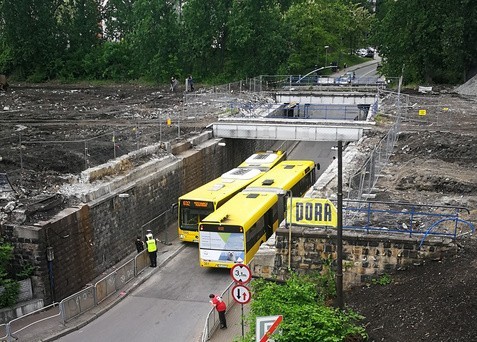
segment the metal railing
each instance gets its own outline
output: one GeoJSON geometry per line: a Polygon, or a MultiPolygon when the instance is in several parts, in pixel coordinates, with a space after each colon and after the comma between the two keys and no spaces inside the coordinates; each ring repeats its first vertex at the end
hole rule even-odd
{"type": "Polygon", "coordinates": [[[148,265],[149,259],[146,249],[135,256],[135,258],[128,261],[117,269],[96,282],[94,285],[90,285],[86,288],[64,299],[60,303],[60,308],[62,315],[62,321],[65,323],[98,305],[122,288],[131,280],[138,276],[148,265]]]}
{"type": "Polygon", "coordinates": [[[12,320],[5,325],[5,336],[1,337],[3,341],[11,342],[17,340],[23,340],[21,333],[26,331],[32,326],[46,321],[47,320],[54,319],[60,316],[62,312],[59,310],[57,311],[54,309],[59,308],[59,303],[54,303],[34,311],[28,314],[12,320]],[[40,318],[35,317],[46,311],[52,309],[53,309],[53,312],[49,312],[45,315],[40,318]]]}
{"type": "MultiPolygon", "coordinates": [[[[219,326],[219,319],[217,310],[214,308],[212,308],[207,315],[205,324],[202,333],[200,341],[205,342],[209,340],[212,334],[216,331],[219,326]]],[[[236,284],[232,281],[226,289],[222,292],[221,297],[225,302],[228,310],[230,310],[235,303],[232,297],[231,290],[232,286],[236,284]]]]}
{"type": "Polygon", "coordinates": [[[89,285],[82,290],[62,300],[61,302],[52,304],[40,309],[12,320],[6,324],[2,325],[2,334],[5,334],[0,339],[10,342],[16,340],[22,340],[21,332],[28,333],[28,328],[34,325],[50,319],[59,319],[59,324],[65,324],[72,319],[81,315],[95,307],[125,286],[130,281],[139,275],[143,270],[149,266],[149,257],[147,251],[144,250],[120,267],[98,281],[93,285],[89,285]],[[49,311],[53,308],[53,312],[49,311]]]}
{"type": "Polygon", "coordinates": [[[113,294],[127,283],[134,278],[135,274],[135,260],[130,260],[116,270],[95,283],[94,287],[95,299],[96,304],[99,304],[113,294]]]}
{"type": "Polygon", "coordinates": [[[368,233],[402,234],[410,237],[417,236],[421,238],[421,245],[426,238],[432,236],[442,238],[449,238],[453,240],[475,232],[475,226],[470,222],[465,220],[465,216],[470,214],[470,210],[464,207],[416,204],[396,202],[376,201],[345,200],[343,206],[343,229],[361,231],[368,233]]]}

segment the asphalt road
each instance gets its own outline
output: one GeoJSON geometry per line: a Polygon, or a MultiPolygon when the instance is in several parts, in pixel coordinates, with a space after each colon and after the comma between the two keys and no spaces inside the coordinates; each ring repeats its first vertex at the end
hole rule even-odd
{"type": "MultiPolygon", "coordinates": [[[[198,249],[196,244],[187,244],[185,248],[174,258],[162,268],[157,270],[142,286],[130,294],[110,310],[79,330],[59,339],[61,342],[106,341],[127,342],[135,340],[146,341],[162,341],[173,342],[196,341],[200,338],[206,317],[211,308],[208,297],[208,293],[220,293],[232,282],[228,269],[205,269],[200,267],[198,263],[198,249]]],[[[335,144],[331,143],[302,142],[290,152],[287,159],[311,159],[321,163],[322,170],[330,164],[335,151],[331,147],[335,144]]],[[[168,241],[177,239],[176,225],[172,225],[168,230],[168,241]]],[[[157,236],[163,240],[167,237],[164,234],[157,236]]]]}
{"type": "Polygon", "coordinates": [[[199,267],[197,245],[190,244],[164,267],[160,269],[146,281],[143,285],[106,313],[81,329],[59,339],[64,342],[77,342],[114,341],[119,342],[142,341],[165,341],[172,342],[197,341],[201,335],[206,317],[211,308],[208,297],[209,293],[221,293],[231,282],[229,270],[219,269],[204,269],[199,267]]]}
{"type": "Polygon", "coordinates": [[[320,164],[320,170],[316,173],[318,178],[325,169],[330,165],[336,155],[336,150],[332,148],[338,144],[334,142],[317,142],[305,141],[299,143],[290,153],[289,151],[287,158],[290,159],[300,160],[298,159],[307,160],[312,160],[320,164]]]}

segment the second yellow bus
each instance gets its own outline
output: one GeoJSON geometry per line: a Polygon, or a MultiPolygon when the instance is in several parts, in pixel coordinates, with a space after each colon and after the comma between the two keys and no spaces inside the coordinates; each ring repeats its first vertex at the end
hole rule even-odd
{"type": "Polygon", "coordinates": [[[199,250],[200,266],[205,267],[213,267],[230,268],[236,263],[248,264],[263,243],[274,233],[285,216],[287,194],[296,197],[302,196],[316,180],[314,161],[288,160],[282,162],[252,183],[245,189],[236,195],[226,203],[201,221],[199,227],[199,250]]]}

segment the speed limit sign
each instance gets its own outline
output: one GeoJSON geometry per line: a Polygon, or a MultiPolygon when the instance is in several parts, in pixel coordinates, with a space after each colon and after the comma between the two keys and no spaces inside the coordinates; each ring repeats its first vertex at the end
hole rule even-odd
{"type": "Polygon", "coordinates": [[[251,279],[252,275],[251,274],[250,268],[246,265],[242,264],[235,264],[231,269],[230,274],[235,283],[248,283],[251,279]]]}

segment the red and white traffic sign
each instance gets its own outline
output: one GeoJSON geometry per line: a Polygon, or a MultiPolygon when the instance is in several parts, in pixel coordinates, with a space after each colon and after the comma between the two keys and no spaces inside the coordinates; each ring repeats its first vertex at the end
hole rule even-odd
{"type": "Polygon", "coordinates": [[[247,265],[243,264],[235,264],[231,269],[230,274],[233,280],[237,283],[247,283],[251,280],[252,276],[250,268],[247,265]]]}
{"type": "Polygon", "coordinates": [[[270,342],[274,341],[269,337],[276,332],[278,326],[283,320],[283,315],[277,315],[275,316],[256,317],[256,342],[270,342]]]}
{"type": "Polygon", "coordinates": [[[251,298],[251,293],[249,289],[245,286],[240,284],[236,284],[232,289],[232,296],[235,301],[240,304],[245,304],[249,302],[251,298]]]}

